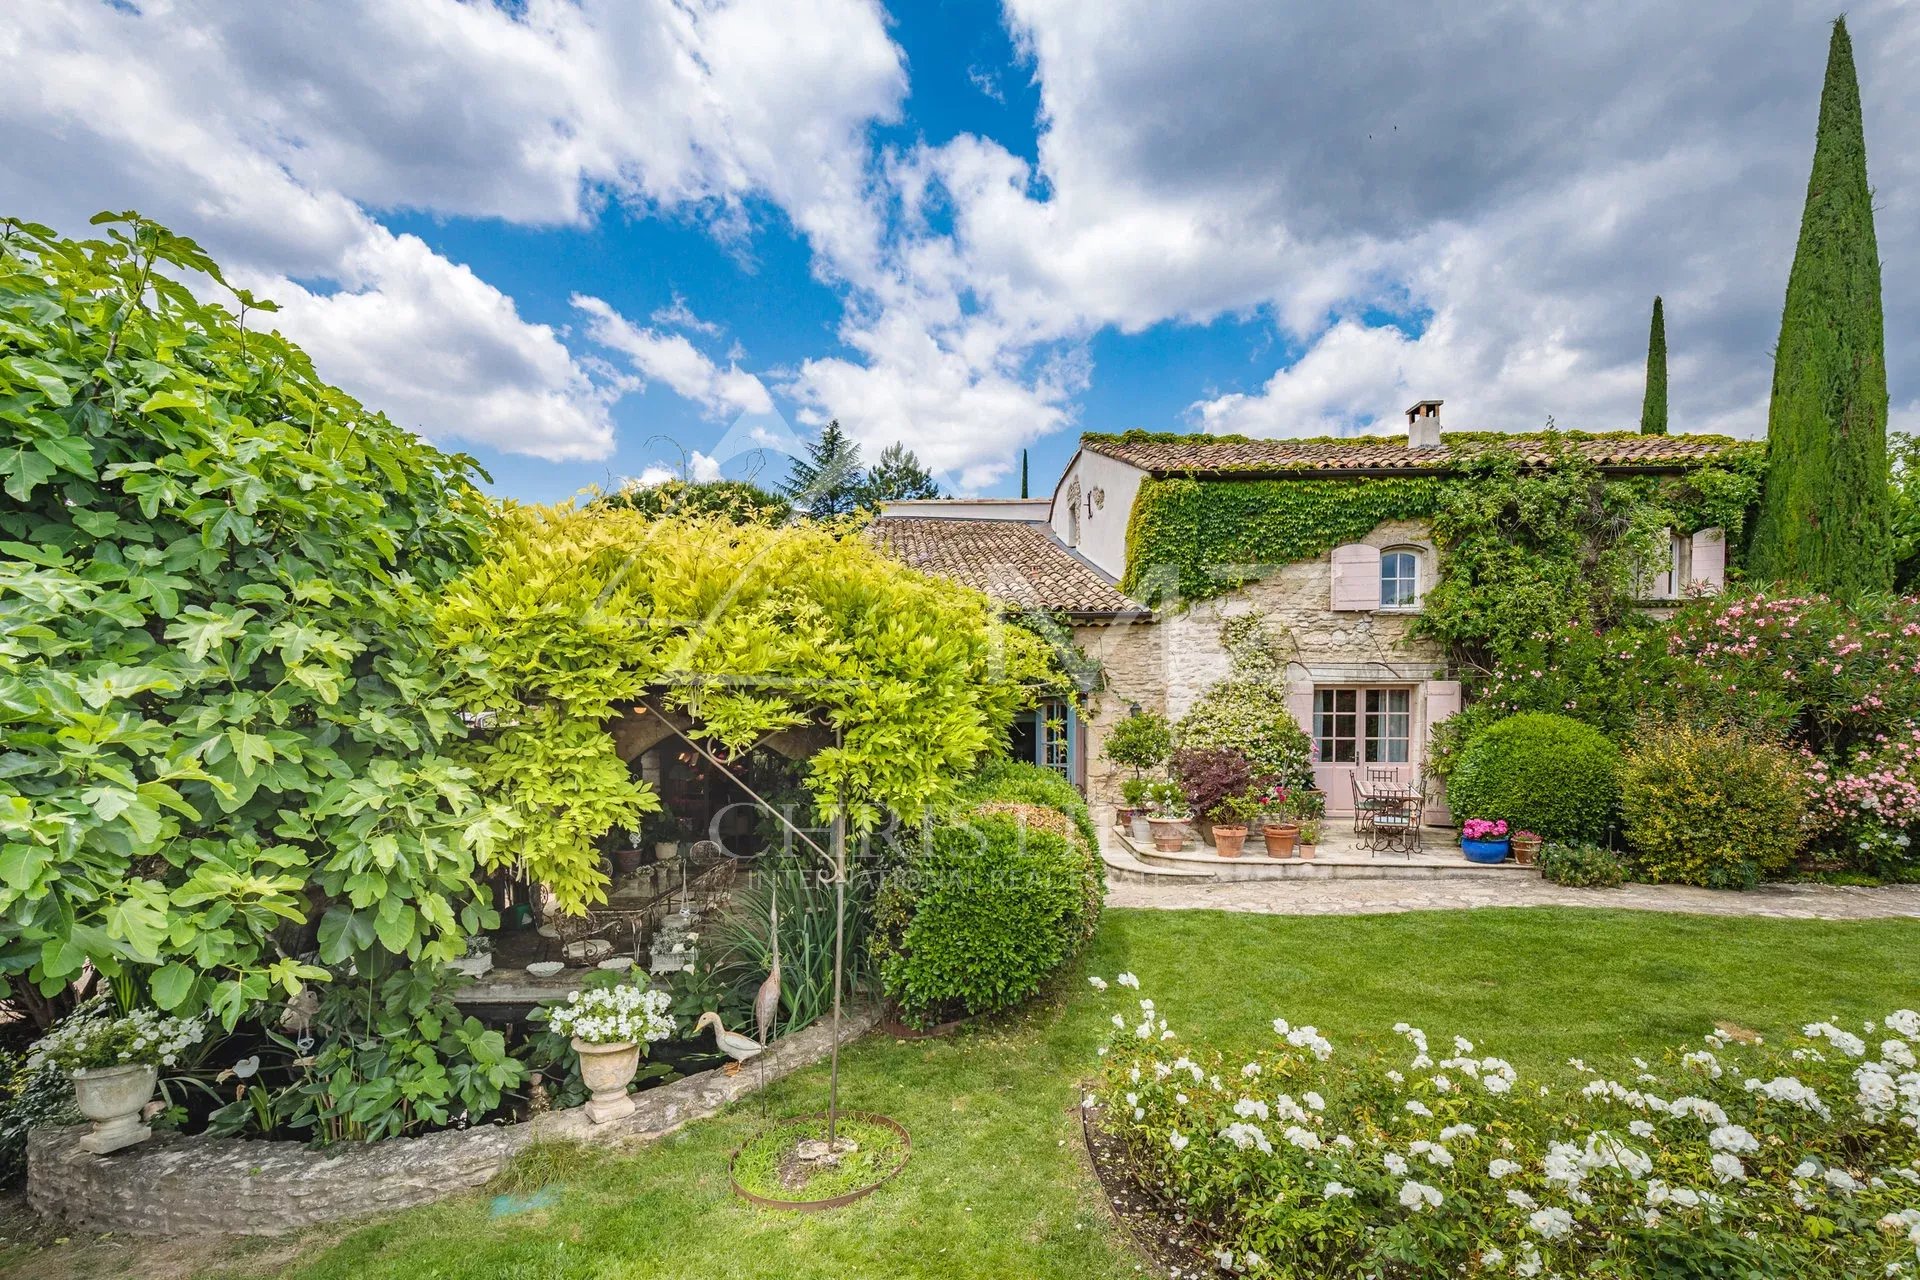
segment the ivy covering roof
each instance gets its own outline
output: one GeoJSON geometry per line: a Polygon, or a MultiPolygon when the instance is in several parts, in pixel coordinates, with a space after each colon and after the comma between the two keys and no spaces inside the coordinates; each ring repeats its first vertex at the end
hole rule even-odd
{"type": "Polygon", "coordinates": [[[1078,617],[1107,617],[1145,613],[1146,609],[1123,594],[1105,574],[1058,542],[1045,524],[1010,520],[887,516],[870,523],[867,532],[877,545],[914,568],[972,586],[1003,606],[1061,612],[1078,617]]]}
{"type": "Polygon", "coordinates": [[[1592,433],[1573,431],[1515,433],[1466,431],[1445,433],[1439,448],[1412,448],[1399,436],[1298,439],[1273,439],[1134,431],[1121,434],[1087,433],[1081,447],[1133,465],[1155,476],[1202,475],[1367,474],[1447,471],[1463,459],[1492,448],[1518,453],[1525,465],[1546,465],[1565,452],[1577,453],[1607,471],[1673,471],[1723,459],[1759,445],[1719,435],[1644,436],[1636,432],[1592,433]]]}

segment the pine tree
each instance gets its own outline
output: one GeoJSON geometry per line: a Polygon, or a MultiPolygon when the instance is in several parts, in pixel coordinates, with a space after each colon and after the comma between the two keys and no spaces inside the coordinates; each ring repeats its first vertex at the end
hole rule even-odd
{"type": "Polygon", "coordinates": [[[1647,435],[1666,435],[1668,431],[1667,380],[1667,359],[1663,304],[1661,297],[1656,296],[1653,305],[1647,361],[1644,399],[1640,431],[1647,435]]]}
{"type": "Polygon", "coordinates": [[[935,499],[942,495],[930,472],[921,465],[913,452],[897,442],[884,449],[878,462],[870,471],[862,488],[861,505],[876,508],[884,502],[908,499],[935,499]]]}
{"type": "Polygon", "coordinates": [[[791,458],[789,475],[781,489],[792,501],[795,508],[815,518],[828,518],[847,514],[859,507],[866,477],[861,467],[859,446],[848,437],[836,419],[829,422],[817,440],[807,445],[808,458],[791,458]]]}
{"type": "Polygon", "coordinates": [[[1893,581],[1886,430],[1888,406],[1880,275],[1867,174],[1861,106],[1850,41],[1843,18],[1834,23],[1811,177],[1779,336],[1768,428],[1768,470],[1748,563],[1760,579],[1794,582],[1840,595],[1888,588],[1893,581]]]}

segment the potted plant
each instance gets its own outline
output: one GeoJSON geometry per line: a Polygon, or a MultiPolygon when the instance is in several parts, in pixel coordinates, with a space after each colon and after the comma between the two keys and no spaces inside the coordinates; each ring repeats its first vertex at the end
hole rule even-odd
{"type": "Polygon", "coordinates": [[[1502,818],[1494,820],[1471,818],[1462,823],[1460,845],[1468,860],[1479,863],[1498,863],[1505,860],[1509,851],[1509,839],[1508,824],[1502,818]]]}
{"type": "Polygon", "coordinates": [[[80,1148],[100,1156],[152,1137],[142,1112],[156,1090],[159,1067],[176,1065],[189,1048],[203,1039],[204,1025],[200,1020],[169,1017],[147,1007],[117,1015],[102,996],[82,1006],[30,1049],[27,1064],[30,1071],[48,1065],[66,1073],[74,1086],[77,1108],[93,1125],[79,1140],[80,1148]]]}
{"type": "Polygon", "coordinates": [[[1221,858],[1240,857],[1248,831],[1248,822],[1259,814],[1260,808],[1253,796],[1244,792],[1237,792],[1222,798],[1215,806],[1211,814],[1216,851],[1221,858]]]}
{"type": "Polygon", "coordinates": [[[596,1124],[624,1118],[636,1109],[627,1089],[649,1044],[669,1037],[675,1029],[675,1020],[668,1012],[673,1000],[667,991],[645,989],[625,981],[571,992],[565,1003],[550,1007],[546,1017],[553,1032],[568,1036],[581,1064],[582,1078],[591,1095],[585,1109],[589,1120],[596,1124]]]}
{"type": "Polygon", "coordinates": [[[1533,832],[1522,830],[1511,833],[1509,838],[1511,850],[1516,862],[1522,865],[1532,865],[1542,848],[1544,841],[1542,836],[1533,832]]]}
{"type": "Polygon", "coordinates": [[[1318,841],[1324,821],[1318,817],[1301,819],[1298,840],[1299,856],[1304,860],[1310,860],[1316,857],[1318,841]]]}
{"type": "Polygon", "coordinates": [[[1131,777],[1123,780],[1121,785],[1122,803],[1116,810],[1116,824],[1143,839],[1147,838],[1143,819],[1147,791],[1150,784],[1145,778],[1131,777]],[[1136,832],[1136,822],[1140,828],[1136,832]]]}
{"type": "MultiPolygon", "coordinates": [[[[1122,782],[1122,795],[1125,806],[1117,815],[1120,825],[1130,826],[1138,811],[1144,804],[1147,785],[1146,771],[1156,769],[1164,763],[1173,749],[1171,728],[1165,716],[1141,709],[1136,706],[1108,734],[1103,750],[1106,758],[1129,769],[1132,776],[1122,782]]],[[[1139,830],[1136,838],[1146,839],[1146,831],[1139,830]]]]}
{"type": "Polygon", "coordinates": [[[1293,856],[1295,845],[1300,833],[1300,827],[1290,808],[1288,791],[1281,786],[1270,786],[1254,794],[1253,798],[1258,812],[1256,820],[1260,823],[1267,856],[1277,858],[1289,858],[1293,856]]]}
{"type": "Polygon", "coordinates": [[[1162,852],[1178,852],[1184,847],[1190,815],[1184,808],[1184,794],[1179,785],[1171,781],[1159,781],[1150,784],[1146,797],[1150,808],[1148,823],[1155,848],[1162,852]]]}

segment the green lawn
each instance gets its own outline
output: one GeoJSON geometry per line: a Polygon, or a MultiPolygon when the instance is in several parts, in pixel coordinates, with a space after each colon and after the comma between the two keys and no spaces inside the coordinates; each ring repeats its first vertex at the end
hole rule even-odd
{"type": "MultiPolygon", "coordinates": [[[[554,1170],[545,1206],[496,1216],[490,1196],[474,1194],[367,1226],[319,1231],[288,1251],[206,1253],[205,1275],[369,1279],[710,1277],[1133,1277],[1137,1263],[1111,1229],[1078,1149],[1076,1105],[1109,1005],[1078,978],[1055,1000],[1026,1014],[943,1041],[906,1043],[871,1036],[844,1055],[843,1105],[892,1115],[912,1131],[913,1157],[902,1175],[866,1202],[822,1216],[754,1211],[728,1196],[726,1153],[764,1120],[759,1100],[626,1157],[597,1156],[554,1170]]],[[[1821,923],[1576,910],[1494,910],[1336,918],[1284,918],[1197,912],[1111,912],[1081,970],[1110,976],[1130,968],[1179,1030],[1256,1043],[1275,1015],[1315,1024],[1338,1041],[1411,1019],[1434,1035],[1461,1033],[1526,1070],[1553,1071],[1570,1054],[1598,1060],[1696,1037],[1717,1020],[1770,1032],[1830,1015],[1848,1019],[1920,1003],[1920,922],[1821,923]]],[[[104,1274],[99,1254],[56,1250],[0,1258],[20,1275],[104,1274]]],[[[821,1105],[824,1072],[816,1069],[774,1087],[765,1106],[773,1117],[821,1105]]]]}

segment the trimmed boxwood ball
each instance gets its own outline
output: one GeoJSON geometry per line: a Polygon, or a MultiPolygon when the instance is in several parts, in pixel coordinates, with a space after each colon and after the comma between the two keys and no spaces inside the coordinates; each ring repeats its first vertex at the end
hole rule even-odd
{"type": "Polygon", "coordinates": [[[1054,808],[1003,802],[988,805],[934,826],[904,865],[888,873],[877,897],[871,950],[885,996],[897,1005],[904,1020],[918,1026],[1009,1008],[1037,994],[1048,978],[1085,944],[1097,923],[1100,899],[1099,860],[1069,820],[1054,808]]]}
{"type": "Polygon", "coordinates": [[[1552,840],[1603,840],[1618,803],[1619,748],[1597,729],[1571,718],[1547,713],[1524,713],[1496,722],[1472,737],[1463,749],[1448,782],[1448,805],[1456,818],[1505,819],[1513,830],[1530,830],[1552,840]]]}

